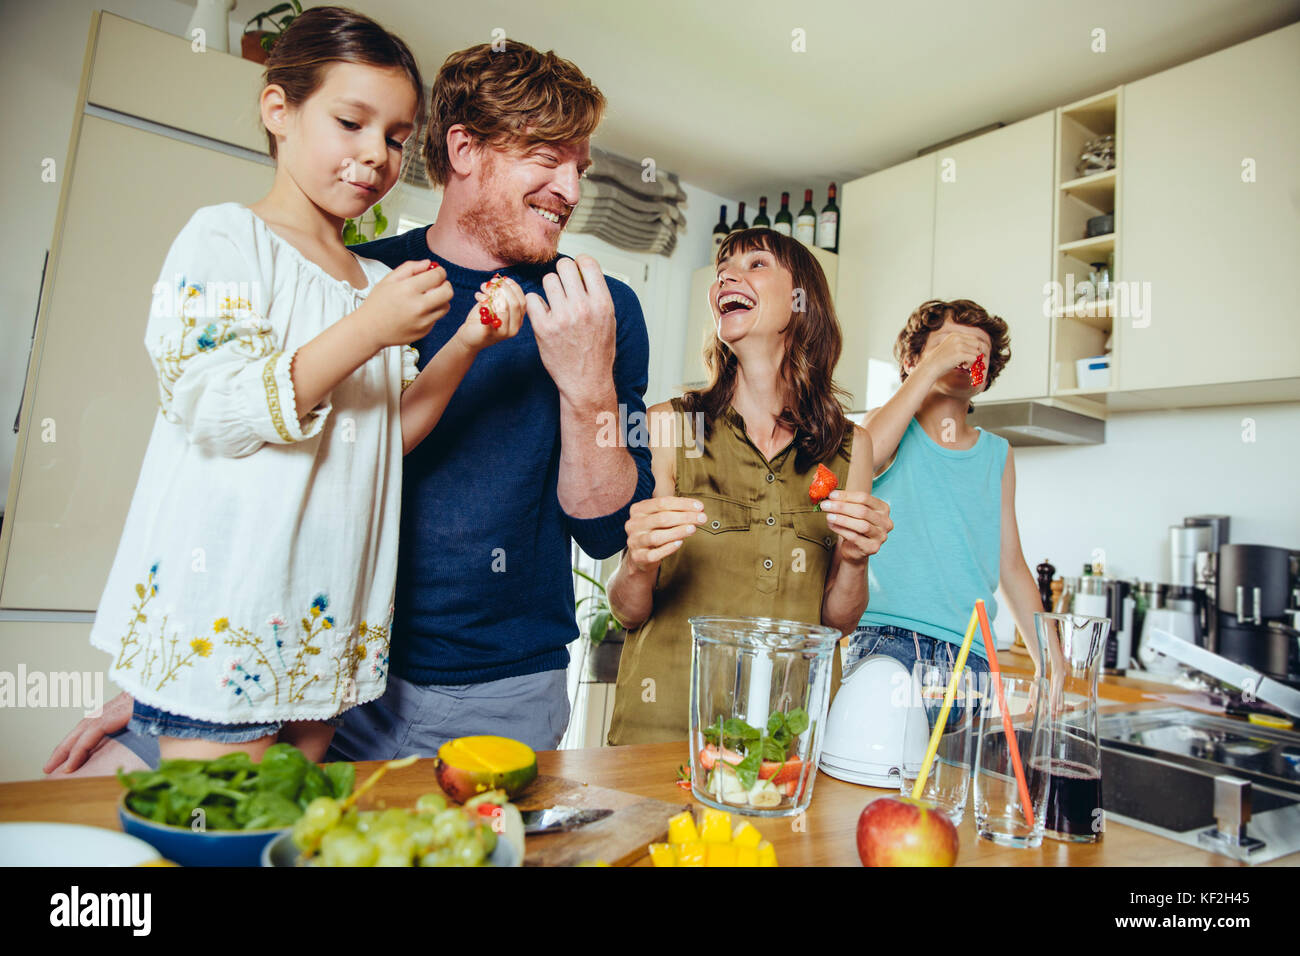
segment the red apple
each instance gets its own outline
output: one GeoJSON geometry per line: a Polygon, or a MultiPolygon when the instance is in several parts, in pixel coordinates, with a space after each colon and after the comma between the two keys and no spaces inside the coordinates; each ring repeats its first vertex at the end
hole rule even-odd
{"type": "Polygon", "coordinates": [[[946,815],[932,804],[906,797],[883,797],[875,800],[866,806],[860,815],[857,828],[857,845],[860,858],[864,866],[952,866],[956,860],[959,844],[956,829],[946,815]]]}

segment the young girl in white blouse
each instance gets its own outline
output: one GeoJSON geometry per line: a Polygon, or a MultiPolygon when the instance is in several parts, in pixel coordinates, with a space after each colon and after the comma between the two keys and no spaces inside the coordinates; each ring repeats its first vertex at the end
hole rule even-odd
{"type": "Polygon", "coordinates": [[[135,698],[131,729],[160,737],[161,757],[213,757],[235,749],[258,756],[276,740],[290,741],[320,760],[342,711],[381,695],[385,687],[398,539],[402,456],[430,433],[478,351],[518,332],[524,311],[524,293],[510,280],[484,289],[455,337],[418,374],[413,347],[447,311],[452,291],[436,262],[407,262],[395,270],[351,254],[340,239],[345,218],[358,218],[393,187],[424,96],[418,68],[405,43],[362,15],[340,8],[316,7],[298,17],[271,51],[259,104],[276,170],[270,194],[251,206],[229,203],[199,209],[174,240],[155,291],[145,342],[157,370],[161,406],[91,636],[92,643],[114,656],[110,676],[135,698]]]}

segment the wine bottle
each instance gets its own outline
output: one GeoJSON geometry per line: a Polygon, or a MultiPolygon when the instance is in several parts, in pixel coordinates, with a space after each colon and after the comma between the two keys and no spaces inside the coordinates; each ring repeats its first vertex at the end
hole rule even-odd
{"type": "Polygon", "coordinates": [[[727,208],[724,203],[720,208],[720,217],[718,222],[714,227],[712,233],[712,241],[713,251],[716,258],[716,253],[722,242],[730,231],[727,221],[727,208]]]}
{"type": "Polygon", "coordinates": [[[829,251],[837,252],[838,242],[839,211],[836,201],[836,185],[832,182],[829,186],[827,203],[823,208],[818,219],[816,245],[829,251]]]}
{"type": "Polygon", "coordinates": [[[791,236],[793,231],[793,218],[789,209],[789,192],[783,192],[781,199],[781,207],[776,217],[773,228],[778,232],[786,236],[791,236]]]}
{"type": "Polygon", "coordinates": [[[731,226],[732,231],[742,230],[748,228],[748,224],[745,219],[745,202],[741,201],[739,204],[738,218],[731,226]]]}
{"type": "Polygon", "coordinates": [[[794,232],[794,238],[810,246],[815,244],[817,218],[817,214],[812,202],[813,189],[805,189],[805,202],[795,221],[794,232]]]}
{"type": "Polygon", "coordinates": [[[754,218],[753,225],[754,228],[770,228],[771,222],[766,213],[767,201],[767,197],[763,195],[760,199],[760,206],[758,215],[754,218]]]}

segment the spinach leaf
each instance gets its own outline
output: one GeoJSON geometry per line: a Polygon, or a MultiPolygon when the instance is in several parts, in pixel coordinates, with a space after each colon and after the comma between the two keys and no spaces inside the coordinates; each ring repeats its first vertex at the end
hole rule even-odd
{"type": "Polygon", "coordinates": [[[774,738],[765,736],[762,740],[760,749],[763,760],[781,762],[786,761],[787,751],[787,746],[774,738]]]}
{"type": "Polygon", "coordinates": [[[343,799],[351,793],[355,784],[355,765],[347,762],[337,762],[324,765],[324,771],[331,784],[331,795],[336,799],[343,799]]]}
{"type": "Polygon", "coordinates": [[[785,715],[785,721],[787,726],[791,733],[796,736],[808,729],[809,723],[809,717],[806,711],[802,708],[794,708],[785,715]]]}
{"type": "Polygon", "coordinates": [[[734,769],[739,780],[746,790],[753,788],[757,780],[762,758],[761,748],[754,748],[744,757],[740,763],[735,765],[734,769]]]}

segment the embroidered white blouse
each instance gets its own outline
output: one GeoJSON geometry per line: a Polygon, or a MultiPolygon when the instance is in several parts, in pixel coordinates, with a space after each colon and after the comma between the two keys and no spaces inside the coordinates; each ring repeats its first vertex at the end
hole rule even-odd
{"type": "Polygon", "coordinates": [[[156,286],[144,341],[158,373],[160,406],[115,559],[91,631],[91,643],[114,656],[109,676],[140,701],[169,712],[222,723],[323,719],[380,695],[385,687],[396,570],[402,467],[400,394],[416,375],[414,348],[386,348],[366,362],[299,422],[290,372],[296,349],[357,308],[389,268],[358,256],[368,284],[364,291],[327,274],[243,205],[229,203],[199,209],[174,240],[156,286]]]}

